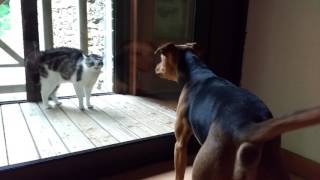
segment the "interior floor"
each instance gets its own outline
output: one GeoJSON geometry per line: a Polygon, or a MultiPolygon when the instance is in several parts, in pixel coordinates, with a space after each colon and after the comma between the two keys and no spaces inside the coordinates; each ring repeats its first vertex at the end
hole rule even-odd
{"type": "MultiPolygon", "coordinates": [[[[168,162],[163,162],[155,164],[148,166],[142,167],[138,169],[127,172],[122,173],[111,177],[107,177],[100,180],[125,180],[134,179],[155,180],[163,180],[174,179],[175,176],[173,168],[173,161],[166,161],[168,162]]],[[[192,167],[191,163],[188,164],[190,164],[186,169],[185,176],[185,180],[192,180],[192,167]]],[[[307,179],[291,174],[291,180],[305,180],[307,179]]]]}

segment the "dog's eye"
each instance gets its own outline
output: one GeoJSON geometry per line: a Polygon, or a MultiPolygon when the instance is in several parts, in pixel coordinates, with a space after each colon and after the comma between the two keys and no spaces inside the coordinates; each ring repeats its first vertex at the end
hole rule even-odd
{"type": "Polygon", "coordinates": [[[103,62],[101,61],[99,61],[98,64],[98,66],[103,66],[103,62]]]}

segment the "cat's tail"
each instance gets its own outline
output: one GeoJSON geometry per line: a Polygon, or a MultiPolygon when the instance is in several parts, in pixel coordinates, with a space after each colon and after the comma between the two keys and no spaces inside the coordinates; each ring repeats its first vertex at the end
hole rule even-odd
{"type": "Polygon", "coordinates": [[[25,63],[26,71],[28,72],[29,76],[30,77],[31,77],[34,84],[39,84],[40,86],[40,72],[42,68],[41,62],[42,52],[40,51],[36,48],[34,48],[34,51],[32,51],[26,55],[25,59],[25,63]]]}
{"type": "Polygon", "coordinates": [[[275,118],[259,123],[252,125],[246,130],[243,130],[246,132],[241,132],[241,141],[250,142],[265,142],[274,138],[282,134],[283,133],[302,128],[318,124],[320,123],[320,107],[314,107],[316,108],[307,109],[302,111],[298,111],[292,114],[284,116],[279,118],[275,118]]]}
{"type": "Polygon", "coordinates": [[[41,62],[42,52],[38,50],[34,50],[36,51],[33,51],[27,54],[26,59],[26,63],[27,63],[35,67],[39,66],[40,62],[41,62]]]}

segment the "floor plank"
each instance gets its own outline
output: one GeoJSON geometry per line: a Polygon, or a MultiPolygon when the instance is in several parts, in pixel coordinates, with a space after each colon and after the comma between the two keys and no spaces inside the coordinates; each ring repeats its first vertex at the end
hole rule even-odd
{"type": "Polygon", "coordinates": [[[93,148],[95,147],[90,141],[80,130],[66,115],[60,108],[47,109],[43,107],[42,103],[38,103],[41,109],[55,130],[57,132],[69,151],[70,152],[75,152],[93,148]]]}
{"type": "Polygon", "coordinates": [[[36,103],[21,103],[20,106],[31,133],[36,145],[40,155],[42,159],[43,158],[59,155],[68,153],[68,151],[58,135],[56,133],[42,112],[36,103]]]}
{"type": "Polygon", "coordinates": [[[110,95],[112,96],[102,96],[101,98],[105,101],[112,104],[115,104],[127,114],[128,116],[133,117],[137,120],[149,127],[154,131],[155,131],[159,134],[170,133],[168,132],[173,132],[173,128],[171,128],[167,126],[165,126],[159,122],[157,121],[161,119],[157,113],[151,112],[152,113],[147,113],[138,108],[134,105],[130,104],[123,100],[126,98],[120,99],[114,95],[110,95]]]}
{"type": "Polygon", "coordinates": [[[28,161],[35,160],[40,158],[35,146],[32,138],[24,118],[19,105],[17,104],[11,104],[2,106],[2,111],[4,128],[6,139],[8,158],[9,164],[14,164],[28,161]]]}
{"type": "Polygon", "coordinates": [[[119,123],[127,129],[136,135],[141,138],[148,137],[156,135],[158,135],[159,134],[153,131],[148,127],[136,120],[135,119],[125,115],[126,114],[115,106],[117,105],[111,105],[108,103],[102,100],[98,97],[93,97],[92,99],[92,103],[98,108],[105,112],[111,119],[117,123],[119,123]]]}
{"type": "Polygon", "coordinates": [[[86,136],[96,147],[106,146],[107,145],[113,144],[117,142],[117,140],[106,131],[98,124],[85,113],[82,111],[73,103],[68,99],[63,99],[65,100],[61,100],[62,104],[61,108],[73,122],[86,136]]]}
{"type": "Polygon", "coordinates": [[[8,165],[8,163],[6,149],[5,136],[3,128],[2,113],[1,106],[0,108],[0,167],[3,166],[8,165]]]}

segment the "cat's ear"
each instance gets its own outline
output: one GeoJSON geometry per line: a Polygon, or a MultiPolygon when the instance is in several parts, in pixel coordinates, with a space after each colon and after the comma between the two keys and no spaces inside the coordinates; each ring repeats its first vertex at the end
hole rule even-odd
{"type": "Polygon", "coordinates": [[[84,54],[83,54],[82,58],[86,60],[88,60],[89,56],[84,54]]]}
{"type": "Polygon", "coordinates": [[[103,56],[102,56],[95,54],[90,54],[89,57],[96,60],[103,60],[103,56]]]}

